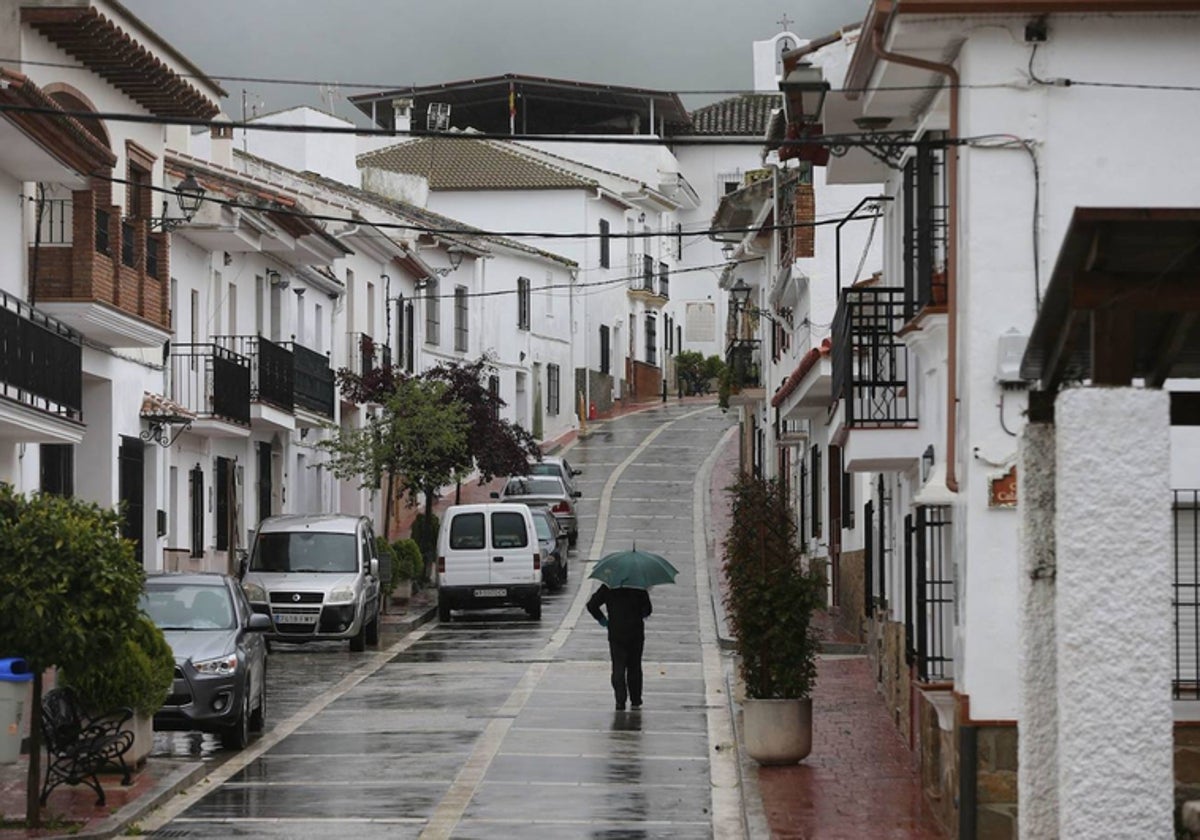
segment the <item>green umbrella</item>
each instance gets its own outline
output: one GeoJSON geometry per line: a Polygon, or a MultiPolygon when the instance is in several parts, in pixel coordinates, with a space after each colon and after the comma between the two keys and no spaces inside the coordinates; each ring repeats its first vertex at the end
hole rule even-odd
{"type": "Polygon", "coordinates": [[[616,552],[603,557],[596,565],[588,577],[599,580],[611,588],[623,587],[641,589],[647,589],[658,584],[673,583],[678,570],[664,558],[656,554],[637,550],[635,545],[632,550],[616,552]]]}

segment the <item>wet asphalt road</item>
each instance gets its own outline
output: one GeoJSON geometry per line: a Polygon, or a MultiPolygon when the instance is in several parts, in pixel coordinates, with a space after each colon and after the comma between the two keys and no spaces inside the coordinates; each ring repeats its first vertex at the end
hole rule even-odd
{"type": "Polygon", "coordinates": [[[700,838],[737,836],[732,823],[737,801],[718,793],[730,769],[716,748],[723,738],[724,696],[703,561],[695,514],[703,508],[694,497],[697,474],[733,421],[718,408],[674,404],[609,421],[566,453],[581,475],[580,537],[564,590],[544,593],[542,620],[530,621],[520,609],[455,613],[451,623],[431,623],[404,637],[384,636],[378,653],[350,654],[344,645],[274,646],[269,667],[267,732],[241,754],[221,752],[209,736],[160,734],[155,745],[160,754],[201,755],[214,763],[214,774],[141,826],[157,838],[245,837],[462,838],[700,838]],[[634,544],[664,555],[681,570],[675,585],[655,588],[644,661],[645,707],[639,712],[614,712],[605,633],[582,608],[593,582],[585,580],[587,562],[634,544]]]}

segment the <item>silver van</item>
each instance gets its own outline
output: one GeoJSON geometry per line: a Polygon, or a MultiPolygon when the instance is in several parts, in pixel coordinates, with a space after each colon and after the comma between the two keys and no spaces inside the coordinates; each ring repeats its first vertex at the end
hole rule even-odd
{"type": "Polygon", "coordinates": [[[541,572],[542,552],[530,510],[525,504],[500,502],[450,506],[442,518],[438,541],[438,601],[439,619],[444,622],[451,620],[451,610],[475,609],[513,605],[523,608],[532,619],[539,620],[541,615],[541,572]]]}
{"type": "Polygon", "coordinates": [[[269,638],[291,642],[318,640],[348,640],[352,651],[363,651],[366,644],[378,645],[381,607],[379,565],[372,525],[368,517],[334,514],[320,515],[281,515],[262,520],[255,535],[241,586],[256,613],[267,614],[273,622],[269,638]]]}

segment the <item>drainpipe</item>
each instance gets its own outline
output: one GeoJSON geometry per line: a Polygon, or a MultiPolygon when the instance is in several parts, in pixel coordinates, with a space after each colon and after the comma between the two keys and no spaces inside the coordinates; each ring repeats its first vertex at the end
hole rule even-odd
{"type": "Polygon", "coordinates": [[[877,29],[872,32],[871,46],[874,53],[881,60],[930,71],[944,76],[949,86],[949,124],[946,167],[948,180],[949,206],[947,212],[947,325],[948,329],[946,474],[945,479],[947,489],[957,494],[959,488],[956,472],[957,360],[957,267],[958,165],[957,144],[959,129],[959,74],[953,65],[928,61],[917,57],[890,52],[884,48],[882,33],[877,29]]]}

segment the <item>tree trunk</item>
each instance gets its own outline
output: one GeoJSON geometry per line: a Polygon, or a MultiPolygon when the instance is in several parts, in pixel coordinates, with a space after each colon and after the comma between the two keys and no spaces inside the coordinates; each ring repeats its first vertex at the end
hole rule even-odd
{"type": "Polygon", "coordinates": [[[392,539],[389,528],[390,528],[391,513],[394,496],[394,474],[389,470],[387,474],[386,493],[384,505],[384,518],[382,535],[391,543],[392,539]]]}
{"type": "Polygon", "coordinates": [[[30,753],[28,765],[26,807],[26,823],[29,828],[40,828],[40,779],[42,699],[42,674],[40,669],[34,668],[32,707],[30,717],[30,753]]]}
{"type": "Polygon", "coordinates": [[[455,503],[456,505],[461,504],[461,480],[456,482],[455,503]]]}

